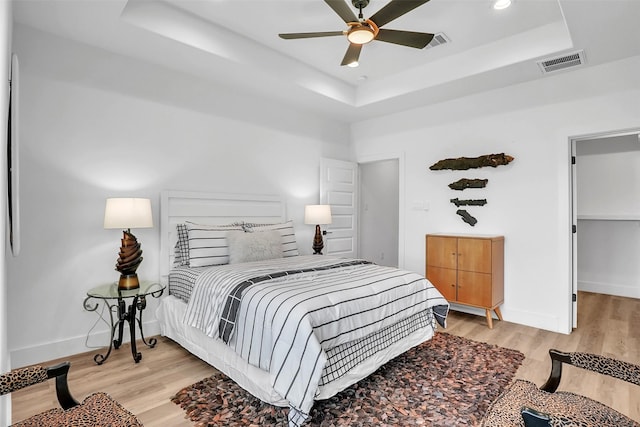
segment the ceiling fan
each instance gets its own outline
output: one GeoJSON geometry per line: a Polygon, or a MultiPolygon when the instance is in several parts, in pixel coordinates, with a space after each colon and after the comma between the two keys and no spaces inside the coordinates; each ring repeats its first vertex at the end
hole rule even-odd
{"type": "Polygon", "coordinates": [[[343,31],[292,33],[278,34],[282,39],[298,39],[346,35],[350,43],[341,65],[357,66],[358,61],[363,44],[376,40],[421,49],[427,46],[433,38],[435,34],[408,31],[385,29],[381,27],[427,2],[430,0],[392,0],[368,19],[364,19],[362,9],[369,5],[369,0],[351,0],[354,7],[359,10],[358,18],[344,0],[324,0],[345,22],[349,28],[343,31]]]}

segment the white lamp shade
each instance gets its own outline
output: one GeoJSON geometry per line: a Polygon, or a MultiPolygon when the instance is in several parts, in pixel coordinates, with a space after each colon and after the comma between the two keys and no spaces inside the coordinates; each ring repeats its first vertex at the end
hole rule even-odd
{"type": "Polygon", "coordinates": [[[331,224],[332,222],[331,209],[330,205],[305,205],[305,224],[314,224],[318,225],[331,224]]]}
{"type": "Polygon", "coordinates": [[[140,198],[107,198],[104,219],[104,229],[152,228],[153,226],[151,203],[150,199],[140,198]]]}

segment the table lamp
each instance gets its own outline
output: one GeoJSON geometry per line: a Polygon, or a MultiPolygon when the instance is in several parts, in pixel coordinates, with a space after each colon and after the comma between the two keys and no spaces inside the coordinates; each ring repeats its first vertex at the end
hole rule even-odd
{"type": "Polygon", "coordinates": [[[139,286],[139,282],[136,270],[143,260],[141,246],[134,235],[129,231],[133,228],[149,228],[153,227],[151,204],[150,199],[140,198],[107,198],[104,219],[104,229],[123,229],[123,237],[121,240],[121,246],[115,269],[121,273],[117,288],[121,290],[137,289],[139,286]]]}
{"type": "Polygon", "coordinates": [[[322,235],[326,234],[326,230],[323,234],[321,231],[320,225],[331,224],[332,222],[331,209],[330,205],[305,205],[305,224],[316,224],[316,229],[312,247],[314,251],[314,254],[322,254],[323,244],[323,239],[322,235]]]}

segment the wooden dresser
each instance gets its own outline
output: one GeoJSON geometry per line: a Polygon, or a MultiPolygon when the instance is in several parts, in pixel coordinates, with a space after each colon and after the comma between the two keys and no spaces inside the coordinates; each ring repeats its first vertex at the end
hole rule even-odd
{"type": "Polygon", "coordinates": [[[498,319],[503,320],[499,307],[504,301],[504,236],[437,234],[427,234],[426,239],[426,277],[442,294],[450,302],[485,309],[486,317],[489,328],[493,328],[492,311],[496,313],[498,319]]]}

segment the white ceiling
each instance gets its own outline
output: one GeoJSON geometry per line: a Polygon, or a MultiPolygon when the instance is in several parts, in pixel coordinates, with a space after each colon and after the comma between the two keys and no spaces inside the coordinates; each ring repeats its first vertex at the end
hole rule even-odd
{"type": "MultiPolygon", "coordinates": [[[[445,34],[450,43],[420,50],[377,41],[364,46],[357,69],[339,66],[348,44],[343,36],[296,40],[280,40],[278,33],[344,30],[346,24],[323,0],[15,0],[14,19],[21,24],[220,83],[243,92],[249,91],[345,121],[356,121],[544,77],[535,61],[583,49],[587,67],[640,54],[640,33],[637,22],[640,15],[640,0],[514,0],[510,8],[499,11],[492,8],[492,0],[432,0],[388,24],[384,28],[445,34]]],[[[368,18],[389,0],[372,0],[363,13],[368,18]]]]}

